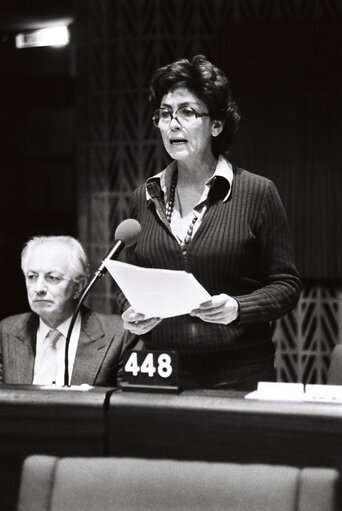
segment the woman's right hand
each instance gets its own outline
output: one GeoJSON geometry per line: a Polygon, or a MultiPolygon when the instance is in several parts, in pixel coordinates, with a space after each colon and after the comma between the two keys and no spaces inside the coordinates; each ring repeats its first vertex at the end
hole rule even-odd
{"type": "Polygon", "coordinates": [[[124,328],[128,330],[132,333],[138,335],[145,334],[151,330],[160,323],[163,319],[154,317],[150,318],[145,318],[145,315],[137,312],[132,308],[134,307],[130,307],[122,314],[122,318],[124,323],[124,328]]]}

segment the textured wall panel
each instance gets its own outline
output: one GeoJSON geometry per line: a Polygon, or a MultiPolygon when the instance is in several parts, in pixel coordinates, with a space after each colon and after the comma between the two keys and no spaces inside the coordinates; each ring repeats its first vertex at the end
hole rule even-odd
{"type": "Polygon", "coordinates": [[[315,284],[304,288],[296,309],[286,316],[277,321],[275,325],[274,339],[277,347],[277,376],[279,381],[296,381],[306,383],[326,383],[326,378],[331,352],[336,343],[341,342],[342,293],[332,286],[325,286],[315,284]]]}

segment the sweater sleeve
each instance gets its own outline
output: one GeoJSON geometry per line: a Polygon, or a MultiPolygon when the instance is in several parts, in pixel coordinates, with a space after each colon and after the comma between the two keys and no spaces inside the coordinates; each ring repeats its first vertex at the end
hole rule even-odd
{"type": "Polygon", "coordinates": [[[287,217],[277,189],[272,181],[268,181],[268,186],[263,200],[258,219],[257,230],[259,265],[264,285],[252,293],[234,297],[239,303],[239,324],[270,321],[277,319],[291,310],[297,303],[301,290],[301,282],[294,263],[293,250],[287,217]]]}

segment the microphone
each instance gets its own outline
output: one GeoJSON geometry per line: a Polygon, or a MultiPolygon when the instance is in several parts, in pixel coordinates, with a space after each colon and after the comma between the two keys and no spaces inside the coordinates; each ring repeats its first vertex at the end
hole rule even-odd
{"type": "Polygon", "coordinates": [[[141,227],[139,222],[137,220],[129,218],[121,222],[116,229],[114,237],[115,241],[114,245],[108,253],[98,269],[95,273],[98,279],[103,276],[107,271],[105,264],[108,259],[116,259],[121,252],[124,247],[128,247],[134,244],[139,236],[141,231],[141,227]]]}
{"type": "Polygon", "coordinates": [[[107,271],[105,264],[107,260],[117,258],[123,249],[132,245],[136,242],[140,234],[141,230],[140,224],[137,220],[129,218],[121,222],[116,229],[114,237],[115,241],[114,245],[108,253],[84,290],[78,302],[72,317],[66,338],[64,362],[64,386],[69,388],[69,347],[71,335],[76,319],[78,313],[82,304],[95,282],[104,275],[107,271]]]}

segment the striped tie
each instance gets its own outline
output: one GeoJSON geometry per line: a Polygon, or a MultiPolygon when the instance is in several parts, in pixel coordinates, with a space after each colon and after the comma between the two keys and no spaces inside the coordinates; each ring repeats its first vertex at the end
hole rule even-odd
{"type": "Polygon", "coordinates": [[[56,344],[58,340],[62,334],[57,330],[51,329],[48,333],[44,341],[45,348],[40,365],[34,377],[34,384],[42,385],[55,383],[57,374],[57,357],[56,344]]]}

